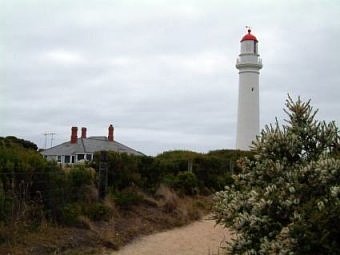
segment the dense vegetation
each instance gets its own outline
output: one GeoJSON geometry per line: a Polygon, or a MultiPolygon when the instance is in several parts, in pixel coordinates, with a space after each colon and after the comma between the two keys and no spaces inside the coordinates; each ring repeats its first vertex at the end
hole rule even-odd
{"type": "MultiPolygon", "coordinates": [[[[232,182],[231,173],[239,170],[235,165],[238,158],[249,154],[238,151],[225,150],[215,151],[204,154],[186,151],[174,151],[162,153],[156,157],[136,156],[111,152],[106,153],[106,169],[103,194],[100,194],[101,180],[99,169],[103,163],[100,159],[101,153],[96,154],[94,161],[84,165],[64,166],[59,165],[55,162],[45,160],[37,150],[37,146],[30,142],[12,137],[0,138],[0,243],[13,242],[19,232],[26,231],[32,232],[47,224],[61,226],[71,226],[81,228],[88,227],[90,221],[110,221],[122,209],[125,215],[129,215],[126,211],[136,205],[142,205],[146,203],[152,206],[160,206],[165,213],[176,211],[178,204],[177,196],[195,196],[200,194],[207,195],[211,194],[232,182]],[[174,194],[166,195],[167,191],[160,191],[160,187],[168,187],[174,194]],[[158,197],[163,199],[160,203],[158,197]]],[[[197,216],[195,212],[191,212],[193,220],[197,216]]],[[[201,206],[198,202],[195,206],[201,206]]]]}
{"type": "Polygon", "coordinates": [[[234,183],[221,192],[217,193],[214,211],[216,220],[234,232],[234,240],[229,244],[228,249],[231,254],[339,254],[340,246],[340,182],[339,131],[334,122],[326,123],[315,120],[316,111],[310,106],[310,102],[304,103],[299,99],[294,103],[290,97],[286,103],[286,111],[288,118],[284,126],[280,126],[277,121],[274,125],[266,126],[253,145],[254,159],[240,159],[241,172],[233,176],[234,183]]]}
{"type": "Polygon", "coordinates": [[[20,225],[32,227],[38,226],[46,219],[53,222],[63,223],[68,223],[71,219],[68,214],[72,207],[73,203],[79,203],[86,200],[89,193],[87,190],[95,183],[95,173],[90,169],[83,166],[76,166],[66,171],[59,166],[54,162],[46,161],[36,150],[35,146],[26,147],[25,144],[29,144],[21,139],[5,138],[0,138],[0,224],[5,225],[20,225]]]}
{"type": "MultiPolygon", "coordinates": [[[[112,152],[107,154],[108,176],[107,185],[111,191],[120,191],[132,186],[137,187],[149,193],[154,193],[161,183],[165,184],[174,189],[181,194],[187,195],[202,194],[210,194],[221,189],[232,182],[231,175],[233,171],[239,171],[236,162],[240,157],[248,155],[250,157],[252,153],[230,150],[214,151],[204,154],[188,151],[171,151],[162,153],[156,157],[141,156],[133,156],[125,154],[114,153],[112,152]]],[[[100,159],[100,153],[95,154],[95,160],[92,165],[95,169],[99,169],[100,159]]]]}

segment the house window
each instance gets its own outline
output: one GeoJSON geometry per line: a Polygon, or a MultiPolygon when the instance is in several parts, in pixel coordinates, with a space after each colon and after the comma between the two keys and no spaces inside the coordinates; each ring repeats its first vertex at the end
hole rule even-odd
{"type": "Polygon", "coordinates": [[[57,156],[57,162],[60,163],[61,163],[61,156],[57,156]]]}
{"type": "Polygon", "coordinates": [[[71,158],[71,163],[75,163],[75,156],[73,154],[71,158]]]}
{"type": "Polygon", "coordinates": [[[77,157],[77,161],[83,160],[85,155],[83,154],[78,154],[77,157]]]}
{"type": "Polygon", "coordinates": [[[65,160],[64,158],[65,163],[70,163],[70,156],[69,155],[65,155],[65,160]]]}
{"type": "Polygon", "coordinates": [[[87,161],[91,161],[92,159],[92,154],[86,154],[86,159],[87,161]]]}

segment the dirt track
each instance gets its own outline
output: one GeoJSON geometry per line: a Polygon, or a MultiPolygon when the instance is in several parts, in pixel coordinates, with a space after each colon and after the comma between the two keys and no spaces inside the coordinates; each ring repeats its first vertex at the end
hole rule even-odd
{"type": "Polygon", "coordinates": [[[195,222],[187,226],[143,237],[138,239],[134,242],[124,247],[119,252],[113,252],[112,255],[202,255],[217,254],[221,254],[221,249],[218,248],[220,244],[224,245],[224,241],[230,239],[230,235],[227,230],[224,229],[220,226],[215,226],[215,222],[204,218],[203,220],[195,222]]]}

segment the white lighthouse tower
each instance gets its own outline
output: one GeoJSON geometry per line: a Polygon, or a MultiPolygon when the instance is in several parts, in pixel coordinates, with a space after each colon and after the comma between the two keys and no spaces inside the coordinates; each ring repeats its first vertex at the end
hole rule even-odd
{"type": "Polygon", "coordinates": [[[249,28],[247,33],[241,40],[241,52],[237,60],[236,67],[239,71],[239,88],[238,109],[237,130],[236,149],[244,150],[248,150],[251,143],[259,133],[259,71],[262,67],[262,61],[259,57],[258,50],[258,41],[256,37],[251,34],[251,30],[249,28]]]}

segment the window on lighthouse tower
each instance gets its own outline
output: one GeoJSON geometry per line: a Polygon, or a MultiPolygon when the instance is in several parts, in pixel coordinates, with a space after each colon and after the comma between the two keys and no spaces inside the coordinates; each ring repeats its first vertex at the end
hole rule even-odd
{"type": "Polygon", "coordinates": [[[256,41],[254,41],[254,45],[253,50],[254,50],[254,54],[257,54],[257,50],[258,46],[256,41]]]}

